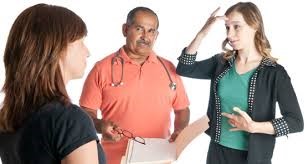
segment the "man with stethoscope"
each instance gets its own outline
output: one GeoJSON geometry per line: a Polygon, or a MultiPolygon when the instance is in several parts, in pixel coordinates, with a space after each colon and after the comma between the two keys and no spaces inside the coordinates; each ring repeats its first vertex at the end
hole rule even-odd
{"type": "Polygon", "coordinates": [[[190,112],[188,108],[189,102],[180,77],[175,72],[175,68],[171,62],[156,55],[152,48],[158,34],[158,30],[159,23],[157,15],[151,9],[143,7],[137,7],[129,12],[126,22],[121,29],[125,38],[126,36],[126,44],[121,48],[112,54],[97,62],[86,79],[80,101],[80,105],[90,114],[94,121],[97,131],[103,135],[102,144],[105,151],[108,164],[119,164],[122,157],[125,153],[128,138],[119,133],[117,129],[124,129],[134,136],[153,138],[170,138],[171,143],[175,139],[180,131],[188,124],[190,112]],[[173,109],[175,114],[174,123],[174,130],[171,135],[169,130],[171,122],[170,114],[173,109]],[[98,108],[102,113],[102,119],[97,119],[96,112],[98,108]]]}

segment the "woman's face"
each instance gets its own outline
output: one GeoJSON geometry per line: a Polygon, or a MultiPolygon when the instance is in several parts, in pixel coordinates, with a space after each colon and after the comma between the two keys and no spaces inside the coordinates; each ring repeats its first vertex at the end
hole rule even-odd
{"type": "Polygon", "coordinates": [[[227,35],[227,37],[229,41],[230,46],[235,50],[241,50],[249,48],[252,46],[254,46],[254,38],[256,30],[248,25],[245,21],[241,13],[237,12],[232,12],[226,17],[228,18],[226,22],[225,23],[227,35]]]}
{"type": "Polygon", "coordinates": [[[66,83],[70,80],[73,79],[81,78],[83,76],[85,68],[86,68],[86,59],[89,55],[89,51],[84,42],[84,38],[83,38],[70,43],[69,43],[66,51],[66,55],[65,53],[62,59],[61,57],[61,66],[63,74],[64,79],[66,83]]]}

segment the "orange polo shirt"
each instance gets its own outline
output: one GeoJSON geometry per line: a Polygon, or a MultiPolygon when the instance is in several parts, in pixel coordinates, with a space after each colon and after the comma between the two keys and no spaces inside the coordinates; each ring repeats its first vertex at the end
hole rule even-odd
{"type": "MultiPolygon", "coordinates": [[[[80,100],[80,105],[95,110],[99,109],[102,113],[103,119],[113,121],[120,127],[131,132],[136,136],[162,138],[167,138],[170,134],[169,128],[171,123],[170,114],[173,110],[179,110],[184,109],[189,106],[189,101],[185,91],[180,77],[176,74],[174,65],[165,59],[161,58],[169,72],[173,81],[178,85],[175,91],[169,88],[170,81],[166,72],[163,66],[157,58],[155,53],[150,54],[148,58],[142,66],[129,58],[122,47],[118,52],[124,62],[123,68],[123,85],[116,87],[112,86],[112,73],[114,77],[114,82],[119,82],[121,78],[122,67],[120,59],[117,58],[113,65],[113,71],[111,71],[112,67],[112,58],[118,53],[116,52],[97,62],[89,74],[85,82],[80,100]]],[[[125,153],[127,142],[127,138],[117,142],[102,142],[103,147],[106,154],[108,164],[119,164],[122,157],[125,153]]]]}

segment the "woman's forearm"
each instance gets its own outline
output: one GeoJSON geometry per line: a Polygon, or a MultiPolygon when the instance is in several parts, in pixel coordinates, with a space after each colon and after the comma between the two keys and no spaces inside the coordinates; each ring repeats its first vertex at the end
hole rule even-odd
{"type": "Polygon", "coordinates": [[[251,125],[251,127],[249,131],[251,133],[260,133],[274,135],[275,133],[274,127],[273,126],[271,122],[269,121],[265,122],[253,122],[251,125]]]}

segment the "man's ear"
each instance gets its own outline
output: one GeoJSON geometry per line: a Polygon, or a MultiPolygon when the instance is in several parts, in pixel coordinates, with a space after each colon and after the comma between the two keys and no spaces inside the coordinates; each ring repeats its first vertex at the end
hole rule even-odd
{"type": "Polygon", "coordinates": [[[122,33],[125,38],[127,36],[128,26],[126,23],[122,25],[122,33]]]}
{"type": "Polygon", "coordinates": [[[159,34],[159,31],[156,32],[155,40],[156,40],[159,34]]]}

